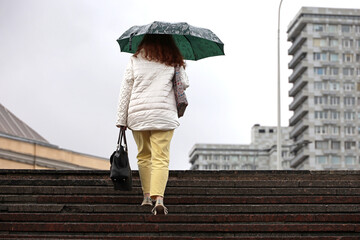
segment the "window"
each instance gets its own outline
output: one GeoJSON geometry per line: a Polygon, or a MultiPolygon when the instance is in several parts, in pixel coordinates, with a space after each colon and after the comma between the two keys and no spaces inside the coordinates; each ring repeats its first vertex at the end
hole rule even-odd
{"type": "Polygon", "coordinates": [[[266,132],[265,129],[259,129],[259,131],[257,132],[261,133],[265,133],[266,132]]]}
{"type": "Polygon", "coordinates": [[[356,68],[356,75],[359,76],[360,76],[360,68],[356,68]]]}
{"type": "Polygon", "coordinates": [[[355,120],[355,112],[344,112],[344,116],[345,120],[355,120]]]}
{"type": "Polygon", "coordinates": [[[354,69],[352,68],[343,68],[343,75],[346,76],[352,76],[353,74],[354,69]]]}
{"type": "Polygon", "coordinates": [[[328,142],[326,141],[315,141],[315,148],[318,149],[328,149],[328,142]]]}
{"type": "Polygon", "coordinates": [[[360,33],[360,26],[355,26],[355,29],[356,33],[360,33]]]}
{"type": "Polygon", "coordinates": [[[328,25],[328,32],[332,33],[336,33],[337,31],[337,25],[328,25]]]}
{"type": "Polygon", "coordinates": [[[339,74],[339,69],[337,68],[332,67],[331,69],[330,67],[330,75],[334,75],[332,76],[337,75],[339,74]]]}
{"type": "Polygon", "coordinates": [[[339,60],[338,58],[338,54],[332,53],[330,55],[330,61],[335,62],[339,60]]]}
{"type": "Polygon", "coordinates": [[[343,62],[353,62],[353,54],[348,53],[344,53],[346,54],[343,54],[343,62]]]}
{"type": "Polygon", "coordinates": [[[315,111],[315,119],[327,119],[328,113],[325,111],[315,111]]]}
{"type": "Polygon", "coordinates": [[[331,164],[338,165],[340,164],[340,157],[338,156],[333,155],[332,157],[331,155],[331,164]]]}
{"type": "Polygon", "coordinates": [[[340,118],[340,112],[336,111],[330,111],[329,114],[330,112],[329,116],[330,114],[330,119],[335,120],[340,118]]]}
{"type": "Polygon", "coordinates": [[[360,48],[360,39],[356,40],[356,47],[359,48],[360,48]]]}
{"type": "Polygon", "coordinates": [[[317,75],[325,75],[326,73],[326,68],[322,67],[314,67],[314,74],[317,75]]]}
{"type": "Polygon", "coordinates": [[[334,135],[339,135],[340,131],[340,127],[336,126],[330,126],[329,129],[329,134],[334,135]]]}
{"type": "Polygon", "coordinates": [[[350,106],[355,105],[355,97],[344,97],[344,105],[346,106],[350,106]]]}
{"type": "Polygon", "coordinates": [[[330,47],[337,47],[338,45],[338,40],[336,39],[330,39],[330,47]]]}
{"type": "Polygon", "coordinates": [[[205,160],[211,160],[212,159],[211,155],[204,155],[203,158],[205,160]]]}
{"type": "Polygon", "coordinates": [[[340,150],[340,141],[332,141],[331,144],[331,149],[338,150],[340,150]]]}
{"type": "Polygon", "coordinates": [[[351,91],[355,90],[355,84],[353,83],[344,83],[344,90],[347,91],[351,91]]]}
{"type": "Polygon", "coordinates": [[[356,62],[360,62],[360,54],[356,54],[355,57],[356,62]]]}
{"type": "Polygon", "coordinates": [[[327,104],[327,98],[323,96],[316,96],[315,95],[314,100],[315,105],[318,105],[327,104]]]}
{"type": "Polygon", "coordinates": [[[342,42],[342,46],[345,48],[351,48],[353,45],[353,40],[351,39],[343,39],[342,42]]]}
{"type": "Polygon", "coordinates": [[[327,59],[327,53],[321,53],[317,52],[319,53],[313,53],[313,60],[317,61],[316,60],[326,61],[327,59]]]}
{"type": "Polygon", "coordinates": [[[329,104],[332,105],[339,105],[340,103],[340,97],[332,96],[330,96],[329,99],[329,104]]]}
{"type": "Polygon", "coordinates": [[[348,165],[354,165],[355,163],[355,157],[353,156],[346,156],[345,159],[345,164],[348,165]]]}
{"type": "Polygon", "coordinates": [[[316,47],[326,47],[327,45],[326,39],[316,38],[314,38],[313,41],[313,46],[316,47]]]}
{"type": "Polygon", "coordinates": [[[329,90],[335,90],[335,91],[340,89],[340,84],[338,82],[334,81],[330,82],[329,83],[329,90]]]}
{"type": "Polygon", "coordinates": [[[323,32],[324,30],[324,25],[320,24],[314,24],[313,27],[313,31],[316,32],[323,32]]]}
{"type": "Polygon", "coordinates": [[[320,135],[327,134],[327,127],[325,126],[315,126],[315,133],[316,135],[320,135]]]}
{"type": "Polygon", "coordinates": [[[224,161],[226,161],[230,160],[230,156],[228,155],[224,155],[223,158],[224,161]]]}
{"type": "Polygon", "coordinates": [[[342,25],[341,28],[342,33],[350,33],[351,31],[351,26],[349,25],[342,25]]]}
{"type": "Polygon", "coordinates": [[[316,156],[316,163],[319,164],[327,164],[327,157],[325,156],[316,156]]]}
{"type": "MultiPolygon", "coordinates": [[[[344,127],[345,135],[354,135],[355,133],[355,127],[350,126],[346,126],[344,127]]],[[[345,144],[345,149],[347,149],[346,146],[346,141],[345,144]]]]}
{"type": "Polygon", "coordinates": [[[325,90],[326,88],[326,83],[325,82],[321,82],[317,81],[318,82],[314,82],[314,89],[317,90],[325,90]]]}
{"type": "Polygon", "coordinates": [[[230,159],[234,161],[238,161],[239,160],[239,156],[237,155],[232,155],[231,154],[230,159]]]}

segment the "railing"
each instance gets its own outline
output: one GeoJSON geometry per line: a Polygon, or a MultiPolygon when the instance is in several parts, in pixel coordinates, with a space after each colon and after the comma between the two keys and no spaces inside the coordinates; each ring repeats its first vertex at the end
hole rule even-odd
{"type": "Polygon", "coordinates": [[[289,96],[293,97],[294,96],[308,83],[308,78],[304,76],[305,77],[301,77],[297,79],[294,83],[293,87],[292,88],[289,92],[289,96]]]}
{"type": "Polygon", "coordinates": [[[306,87],[304,87],[301,92],[300,92],[294,97],[293,102],[289,105],[289,109],[291,110],[295,110],[298,106],[308,98],[308,88],[306,87]]]}
{"type": "Polygon", "coordinates": [[[302,46],[303,46],[305,45],[301,45],[306,41],[306,37],[303,36],[303,32],[302,35],[301,33],[293,43],[291,47],[288,49],[288,53],[289,55],[293,55],[296,51],[296,50],[302,46]]]}
{"type": "Polygon", "coordinates": [[[304,65],[303,61],[302,63],[298,65],[294,68],[293,72],[290,76],[289,78],[289,82],[292,83],[307,69],[307,65],[304,65]]]}

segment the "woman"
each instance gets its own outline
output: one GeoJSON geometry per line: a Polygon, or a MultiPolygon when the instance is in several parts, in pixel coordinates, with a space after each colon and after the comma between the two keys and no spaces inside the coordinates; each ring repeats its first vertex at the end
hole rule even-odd
{"type": "Polygon", "coordinates": [[[167,214],[168,210],[163,203],[164,194],[168,178],[169,172],[170,143],[175,129],[179,126],[177,111],[172,83],[172,79],[175,71],[175,66],[180,66],[180,76],[185,89],[189,86],[187,76],[185,72],[185,62],[171,35],[157,35],[150,34],[145,35],[136,52],[131,58],[129,63],[126,69],[120,92],[120,97],[119,101],[117,127],[124,129],[128,128],[132,130],[133,136],[138,148],[138,165],[144,199],[141,205],[148,205],[153,206],[152,201],[156,201],[155,206],[152,211],[154,215],[159,214],[167,214]]]}

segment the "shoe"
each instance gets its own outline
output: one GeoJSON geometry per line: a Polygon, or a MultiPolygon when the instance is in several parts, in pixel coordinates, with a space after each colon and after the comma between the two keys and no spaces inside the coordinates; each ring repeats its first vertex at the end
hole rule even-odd
{"type": "Polygon", "coordinates": [[[153,206],[152,200],[151,197],[144,197],[143,201],[141,205],[142,206],[153,206]]]}
{"type": "Polygon", "coordinates": [[[155,215],[167,215],[168,213],[168,209],[164,206],[163,201],[163,199],[159,199],[161,198],[157,199],[155,206],[152,210],[152,213],[155,215]]]}

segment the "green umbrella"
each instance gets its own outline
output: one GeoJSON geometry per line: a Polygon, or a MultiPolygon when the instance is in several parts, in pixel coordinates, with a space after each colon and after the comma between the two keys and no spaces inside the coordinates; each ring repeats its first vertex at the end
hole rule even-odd
{"type": "Polygon", "coordinates": [[[197,60],[213,56],[224,55],[224,45],[218,37],[211,31],[207,29],[192,26],[184,22],[177,23],[160,22],[156,21],[150,24],[141,26],[133,26],[122,34],[117,41],[119,43],[121,52],[135,53],[138,47],[145,34],[168,34],[172,35],[180,51],[185,59],[190,60],[197,60]]]}

